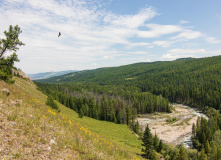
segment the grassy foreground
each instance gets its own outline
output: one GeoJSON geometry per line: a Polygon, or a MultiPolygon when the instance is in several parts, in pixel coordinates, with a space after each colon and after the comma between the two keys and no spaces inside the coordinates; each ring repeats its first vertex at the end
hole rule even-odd
{"type": "Polygon", "coordinates": [[[87,117],[79,118],[76,112],[58,103],[61,111],[62,112],[58,113],[45,104],[47,96],[37,90],[35,84],[30,81],[28,81],[15,77],[16,82],[12,85],[5,84],[3,81],[0,81],[0,90],[6,88],[10,91],[10,95],[8,96],[1,92],[0,97],[0,159],[143,159],[139,156],[141,149],[141,141],[128,129],[126,125],[122,125],[92,119],[87,117]]]}

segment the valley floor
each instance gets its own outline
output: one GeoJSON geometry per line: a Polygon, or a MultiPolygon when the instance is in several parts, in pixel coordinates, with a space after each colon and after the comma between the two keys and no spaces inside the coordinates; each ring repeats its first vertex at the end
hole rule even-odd
{"type": "Polygon", "coordinates": [[[159,113],[142,115],[141,117],[137,119],[143,131],[144,131],[147,124],[148,124],[149,128],[150,128],[153,135],[158,134],[156,135],[166,143],[169,143],[175,146],[175,145],[180,144],[180,143],[185,141],[185,139],[190,137],[192,132],[192,126],[194,122],[196,124],[198,116],[205,116],[200,113],[196,110],[181,104],[173,104],[173,112],[171,113],[159,113]]]}

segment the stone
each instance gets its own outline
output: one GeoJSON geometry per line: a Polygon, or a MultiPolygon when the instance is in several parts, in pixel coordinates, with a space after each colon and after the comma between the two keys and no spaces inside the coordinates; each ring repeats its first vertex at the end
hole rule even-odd
{"type": "Polygon", "coordinates": [[[10,94],[10,93],[9,89],[5,88],[1,90],[1,93],[6,95],[7,96],[11,95],[10,94]]]}

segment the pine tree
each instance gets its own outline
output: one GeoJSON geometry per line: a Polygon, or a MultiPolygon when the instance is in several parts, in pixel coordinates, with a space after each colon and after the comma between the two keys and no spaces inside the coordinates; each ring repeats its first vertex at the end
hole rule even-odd
{"type": "Polygon", "coordinates": [[[207,139],[205,146],[205,152],[207,155],[211,152],[211,148],[208,140],[207,139]]]}
{"type": "Polygon", "coordinates": [[[188,160],[188,156],[184,147],[183,144],[181,144],[179,150],[179,152],[176,158],[178,160],[188,160]]]}
{"type": "Polygon", "coordinates": [[[158,152],[154,151],[151,153],[151,155],[150,159],[153,160],[158,160],[157,153],[158,152]]]}
{"type": "Polygon", "coordinates": [[[207,160],[207,156],[205,152],[204,148],[203,148],[200,153],[200,155],[198,159],[199,160],[207,160]]]}
{"type": "Polygon", "coordinates": [[[160,140],[158,150],[156,151],[161,152],[162,149],[163,151],[164,146],[163,142],[164,141],[160,140]]]}
{"type": "Polygon", "coordinates": [[[196,127],[195,123],[193,123],[192,128],[192,134],[195,138],[196,134],[196,127]]]}
{"type": "Polygon", "coordinates": [[[155,132],[155,135],[153,139],[153,145],[156,151],[158,150],[159,146],[159,140],[155,132]]]}
{"type": "Polygon", "coordinates": [[[132,110],[131,121],[132,119],[132,125],[135,125],[135,120],[137,117],[137,110],[138,109],[134,108],[132,110]]]}
{"type": "Polygon", "coordinates": [[[131,111],[129,107],[130,106],[126,106],[126,122],[129,127],[131,124],[131,111]]]}
{"type": "Polygon", "coordinates": [[[211,149],[211,153],[210,153],[208,158],[212,160],[217,160],[218,159],[217,156],[218,158],[217,148],[213,140],[210,142],[211,149]]]}
{"type": "Polygon", "coordinates": [[[59,109],[58,105],[54,102],[53,98],[50,94],[47,99],[46,104],[47,105],[53,108],[54,109],[59,110],[59,109]]]}
{"type": "Polygon", "coordinates": [[[145,153],[145,155],[146,158],[150,158],[153,151],[154,151],[153,142],[153,137],[147,124],[143,137],[142,141],[142,143],[143,141],[142,146],[144,146],[144,149],[141,150],[145,153]]]}
{"type": "Polygon", "coordinates": [[[117,122],[118,124],[122,124],[123,123],[122,118],[122,114],[121,110],[120,110],[117,115],[117,122]]]}
{"type": "Polygon", "coordinates": [[[78,116],[81,118],[83,118],[84,114],[83,109],[81,107],[78,113],[78,116]]]}

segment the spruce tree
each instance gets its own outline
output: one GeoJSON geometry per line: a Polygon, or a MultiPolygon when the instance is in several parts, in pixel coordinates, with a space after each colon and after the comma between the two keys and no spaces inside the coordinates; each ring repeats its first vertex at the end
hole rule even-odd
{"type": "Polygon", "coordinates": [[[164,141],[160,140],[158,150],[156,151],[161,152],[162,149],[163,151],[164,146],[163,142],[164,141]]]}
{"type": "Polygon", "coordinates": [[[150,158],[153,151],[154,151],[153,142],[153,138],[152,133],[151,133],[149,128],[147,124],[143,137],[142,141],[142,143],[143,141],[142,146],[144,146],[144,149],[141,150],[145,153],[145,157],[147,158],[150,158]]]}
{"type": "Polygon", "coordinates": [[[192,134],[195,138],[196,132],[196,127],[195,123],[193,123],[192,128],[192,134]]]}
{"type": "Polygon", "coordinates": [[[117,115],[117,122],[118,124],[122,124],[123,123],[122,118],[122,114],[121,110],[120,110],[117,115]]]}
{"type": "Polygon", "coordinates": [[[213,139],[210,143],[211,149],[211,153],[209,155],[209,159],[214,160],[219,159],[217,158],[218,156],[217,147],[214,142],[213,139]]]}
{"type": "Polygon", "coordinates": [[[184,147],[182,143],[179,148],[179,152],[176,158],[176,160],[188,160],[188,156],[184,147]]]}
{"type": "Polygon", "coordinates": [[[207,156],[203,147],[200,153],[200,155],[198,159],[201,160],[207,160],[207,156]]]}
{"type": "Polygon", "coordinates": [[[129,107],[130,106],[126,106],[126,122],[129,127],[131,124],[131,111],[129,107]]]}
{"type": "Polygon", "coordinates": [[[79,118],[83,118],[84,114],[83,109],[81,107],[78,113],[79,118]]]}
{"type": "Polygon", "coordinates": [[[59,108],[55,101],[54,101],[52,96],[50,94],[47,99],[46,104],[47,105],[53,108],[54,109],[59,110],[59,108]]]}
{"type": "Polygon", "coordinates": [[[159,144],[159,140],[155,132],[155,135],[153,139],[153,145],[156,151],[158,150],[159,144]]]}

